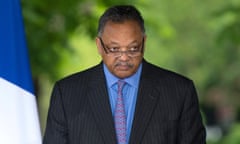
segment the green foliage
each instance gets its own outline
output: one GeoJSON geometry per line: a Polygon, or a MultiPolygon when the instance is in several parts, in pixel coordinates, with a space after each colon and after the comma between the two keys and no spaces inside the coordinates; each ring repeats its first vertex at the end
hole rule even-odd
{"type": "Polygon", "coordinates": [[[222,142],[220,143],[223,144],[239,144],[240,142],[240,125],[239,124],[235,124],[237,125],[234,125],[229,134],[225,137],[224,138],[222,142]]]}
{"type": "Polygon", "coordinates": [[[57,68],[61,59],[60,52],[61,54],[61,49],[70,49],[67,40],[71,32],[73,32],[78,23],[77,15],[75,15],[76,11],[75,4],[76,6],[76,2],[70,1],[67,2],[63,1],[41,1],[37,0],[29,1],[23,1],[22,2],[26,31],[30,53],[31,63],[34,77],[36,77],[43,74],[48,75],[54,79],[58,76],[57,68]]]}

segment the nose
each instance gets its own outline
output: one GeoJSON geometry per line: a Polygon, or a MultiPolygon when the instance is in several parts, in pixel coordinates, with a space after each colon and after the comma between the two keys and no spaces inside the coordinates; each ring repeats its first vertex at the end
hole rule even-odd
{"type": "Polygon", "coordinates": [[[118,57],[122,60],[128,60],[129,59],[128,52],[126,51],[121,51],[121,55],[118,57]]]}

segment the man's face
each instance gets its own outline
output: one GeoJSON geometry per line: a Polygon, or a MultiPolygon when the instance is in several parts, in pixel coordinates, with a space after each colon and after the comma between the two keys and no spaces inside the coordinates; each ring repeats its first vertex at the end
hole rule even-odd
{"type": "Polygon", "coordinates": [[[101,56],[103,60],[103,61],[111,73],[118,77],[122,79],[130,76],[134,74],[137,70],[142,60],[144,49],[143,51],[144,46],[144,42],[146,38],[144,34],[142,32],[137,22],[129,20],[130,21],[124,21],[123,23],[119,23],[107,22],[102,33],[101,38],[97,37],[96,39],[96,43],[98,48],[98,51],[101,56]],[[113,50],[122,51],[120,56],[116,56],[107,50],[113,50]],[[137,55],[133,56],[125,51],[129,51],[132,50],[135,49],[139,50],[137,55]]]}

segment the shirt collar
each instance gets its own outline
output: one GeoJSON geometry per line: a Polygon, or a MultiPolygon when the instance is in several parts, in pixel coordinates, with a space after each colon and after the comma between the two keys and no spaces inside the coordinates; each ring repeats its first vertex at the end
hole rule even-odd
{"type": "MultiPolygon", "coordinates": [[[[136,73],[129,77],[122,80],[124,81],[133,87],[137,88],[138,86],[139,81],[141,72],[142,70],[142,64],[140,64],[136,72],[136,73]]],[[[104,75],[105,73],[108,88],[112,87],[119,79],[110,72],[105,64],[103,62],[104,70],[104,75]]]]}

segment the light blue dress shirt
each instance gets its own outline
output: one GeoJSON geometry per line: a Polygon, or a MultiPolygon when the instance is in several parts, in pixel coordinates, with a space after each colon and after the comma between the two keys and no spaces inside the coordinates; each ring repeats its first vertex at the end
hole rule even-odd
{"type": "MultiPolygon", "coordinates": [[[[131,129],[134,115],[136,103],[138,89],[140,76],[142,69],[142,65],[141,63],[136,73],[130,77],[122,80],[126,82],[126,83],[123,88],[123,96],[125,109],[127,126],[127,143],[128,143],[131,132],[131,129]]],[[[119,79],[111,73],[108,69],[104,63],[104,73],[106,77],[107,85],[111,107],[112,113],[114,118],[114,116],[115,107],[117,100],[117,82],[119,79]]]]}

